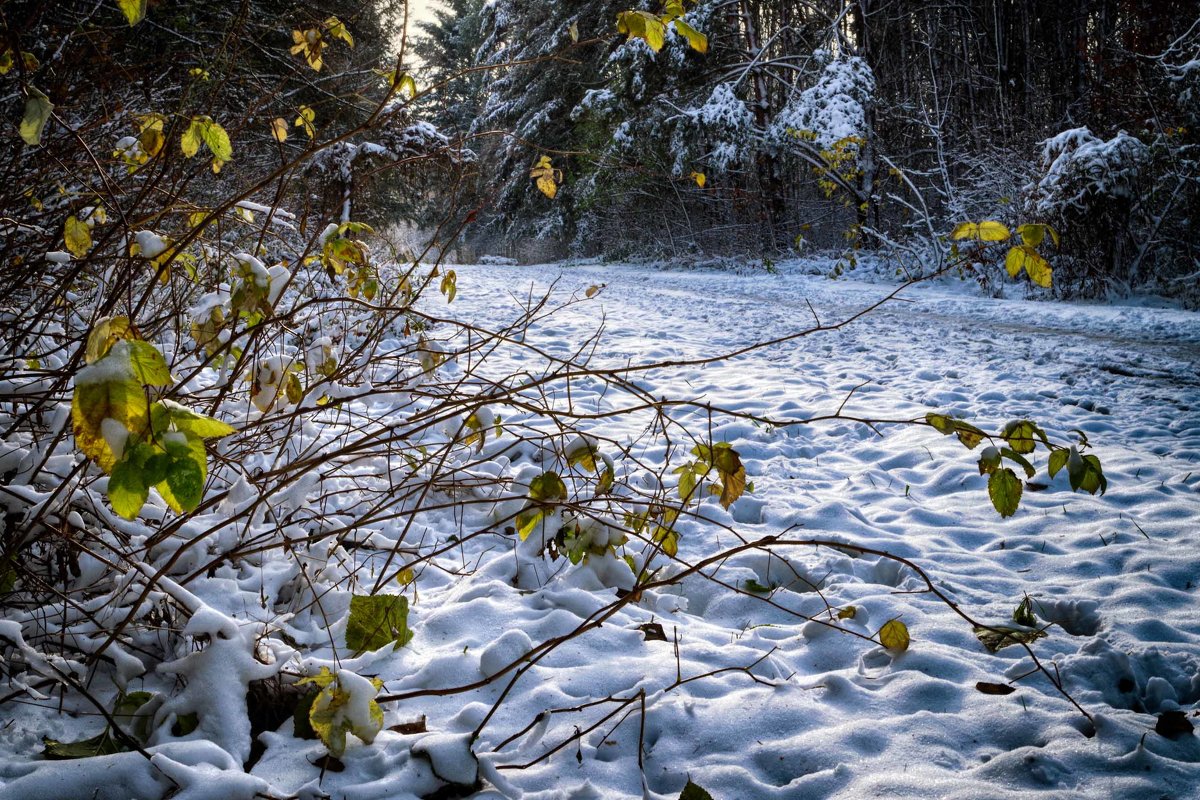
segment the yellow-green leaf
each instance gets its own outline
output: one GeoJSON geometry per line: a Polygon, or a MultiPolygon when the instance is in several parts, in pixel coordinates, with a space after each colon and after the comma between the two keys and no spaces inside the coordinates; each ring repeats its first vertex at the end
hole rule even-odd
{"type": "Polygon", "coordinates": [[[346,645],[356,654],[378,650],[389,645],[395,650],[407,644],[413,637],[408,627],[408,599],[399,595],[352,595],[346,631],[346,645]]]}
{"type": "Polygon", "coordinates": [[[883,625],[878,634],[879,641],[886,649],[897,651],[904,651],[908,649],[910,642],[909,632],[905,624],[898,619],[893,619],[883,625]]]}
{"type": "Polygon", "coordinates": [[[64,241],[68,251],[76,258],[80,259],[85,257],[91,248],[92,244],[92,239],[89,226],[72,214],[67,218],[64,228],[64,241]]]}
{"type": "Polygon", "coordinates": [[[1038,247],[1044,239],[1046,234],[1046,229],[1044,225],[1028,223],[1020,225],[1017,229],[1017,232],[1020,236],[1024,245],[1031,247],[1038,247]]]}
{"type": "Polygon", "coordinates": [[[687,40],[690,47],[700,53],[703,54],[707,52],[708,46],[706,35],[697,30],[691,26],[682,19],[676,19],[672,22],[676,31],[687,40]]]}
{"type": "Polygon", "coordinates": [[[181,136],[181,148],[184,155],[188,158],[194,157],[199,151],[200,146],[203,140],[203,132],[204,122],[201,117],[195,117],[191,121],[188,127],[181,136]]]}
{"type": "Polygon", "coordinates": [[[232,146],[228,135],[224,128],[214,121],[206,120],[201,130],[201,134],[204,142],[212,153],[215,159],[224,163],[232,160],[232,146]]]}
{"type": "Polygon", "coordinates": [[[440,291],[447,299],[447,304],[452,303],[456,295],[457,290],[456,285],[456,274],[454,270],[448,270],[443,276],[439,287],[440,291]]]}
{"type": "Polygon", "coordinates": [[[19,134],[26,144],[33,146],[40,144],[44,128],[55,106],[44,93],[34,87],[30,87],[28,97],[26,101],[24,115],[19,126],[19,134]]]}
{"type": "Polygon", "coordinates": [[[1005,467],[994,472],[990,475],[988,483],[988,493],[993,505],[1002,518],[1014,515],[1018,509],[1023,487],[1022,482],[1011,468],[1005,467]]]}

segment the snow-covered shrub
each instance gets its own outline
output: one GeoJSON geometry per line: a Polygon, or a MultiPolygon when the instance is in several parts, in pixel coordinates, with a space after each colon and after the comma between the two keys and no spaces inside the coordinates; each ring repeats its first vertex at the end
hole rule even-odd
{"type": "Polygon", "coordinates": [[[1042,142],[1040,177],[1028,187],[1026,210],[1031,217],[1052,224],[1061,232],[1069,265],[1061,285],[1069,290],[1093,293],[1106,290],[1113,282],[1127,280],[1129,265],[1136,248],[1134,233],[1137,201],[1151,161],[1150,147],[1123,130],[1107,140],[1085,128],[1074,128],[1062,132],[1042,142]]]}

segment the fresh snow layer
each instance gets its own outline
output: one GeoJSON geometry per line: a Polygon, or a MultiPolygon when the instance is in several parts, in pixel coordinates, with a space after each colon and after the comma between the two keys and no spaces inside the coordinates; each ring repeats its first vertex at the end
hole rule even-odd
{"type": "MultiPolygon", "coordinates": [[[[152,761],[135,752],[71,763],[38,761],[42,734],[67,740],[96,732],[85,704],[79,717],[9,702],[10,723],[0,728],[0,797],[188,797],[417,798],[434,793],[446,781],[482,784],[475,798],[676,798],[690,777],[719,800],[767,798],[1200,798],[1200,736],[1165,737],[1153,732],[1158,713],[1178,709],[1200,724],[1200,617],[1196,614],[1200,564],[1200,316],[1172,309],[986,299],[942,284],[910,288],[897,300],[843,327],[714,363],[671,366],[629,375],[653,397],[691,400],[784,422],[843,411],[845,417],[912,419],[931,411],[957,414],[990,431],[1011,419],[1034,418],[1059,442],[1083,430],[1103,462],[1110,489],[1103,498],[1071,493],[1063,473],[1042,492],[1027,492],[1016,516],[1002,521],[991,508],[972,452],[926,427],[861,424],[844,418],[813,424],[761,424],[696,407],[673,407],[671,417],[737,449],[756,488],[727,511],[707,498],[701,520],[682,522],[678,556],[689,564],[744,540],[775,534],[855,543],[911,559],[970,617],[1003,625],[1027,593],[1040,620],[1055,623],[1033,648],[1095,720],[1090,724],[1016,646],[988,654],[967,624],[896,561],[826,547],[788,549],[791,568],[759,552],[735,556],[717,574],[726,584],[771,586],[767,599],[736,593],[698,575],[646,596],[529,666],[528,651],[574,630],[629,578],[624,562],[596,557],[583,569],[536,557],[536,535],[518,547],[510,535],[473,539],[418,576],[410,618],[411,644],[339,662],[342,668],[384,679],[386,696],[493,681],[468,693],[411,697],[385,704],[385,728],[369,746],[351,737],[341,771],[320,772],[321,743],[291,737],[291,721],[259,737],[267,750],[248,776],[240,770],[247,742],[238,722],[245,681],[275,670],[247,659],[254,630],[277,622],[328,665],[333,653],[319,620],[273,619],[259,602],[284,580],[288,562],[266,560],[243,580],[217,578],[188,587],[213,610],[199,616],[213,638],[206,651],[162,668],[182,677],[200,674],[201,659],[228,659],[226,686],[189,685],[174,702],[181,713],[213,693],[223,729],[151,747],[152,761]],[[894,617],[908,624],[912,646],[899,655],[807,619],[828,606],[858,609],[842,626],[870,637],[894,617]],[[1007,697],[978,692],[977,681],[1015,684],[1007,697]],[[659,622],[668,641],[648,639],[638,626],[659,622]],[[424,717],[427,733],[391,730],[424,717]]],[[[555,281],[556,296],[581,300],[533,325],[524,344],[569,357],[601,326],[593,367],[695,360],[804,329],[845,319],[889,292],[891,288],[797,274],[749,275],[608,265],[458,267],[458,297],[445,313],[497,330],[555,281]]],[[[587,432],[661,465],[666,451],[644,435],[645,418],[599,418],[587,432]]],[[[511,512],[477,505],[446,515],[424,535],[442,542],[511,512]]],[[[539,356],[513,342],[496,352],[495,374],[546,370],[539,356]]],[[[577,410],[606,412],[626,401],[583,379],[571,385],[577,410]]],[[[478,475],[511,474],[519,486],[543,469],[514,459],[479,464],[478,475]]],[[[359,533],[392,542],[398,533],[382,524],[359,533]]],[[[331,620],[344,619],[345,598],[326,606],[331,620]]],[[[235,489],[224,512],[243,501],[235,489]]]]}

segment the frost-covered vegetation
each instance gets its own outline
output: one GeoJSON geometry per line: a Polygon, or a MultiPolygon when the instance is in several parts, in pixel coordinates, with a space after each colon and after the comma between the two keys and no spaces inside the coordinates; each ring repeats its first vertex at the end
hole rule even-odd
{"type": "MultiPolygon", "coordinates": [[[[1164,395],[1108,398],[1098,374],[1120,376],[1129,390],[1181,373],[1200,336],[1187,312],[1045,312],[947,291],[946,284],[1098,291],[1171,279],[1189,249],[1169,233],[1196,197],[1187,129],[1154,136],[1078,126],[1040,138],[1039,160],[1001,173],[1021,196],[986,199],[951,169],[958,135],[935,99],[902,108],[925,119],[907,153],[888,138],[889,51],[870,47],[895,20],[863,4],[553,3],[459,0],[425,29],[411,64],[404,2],[198,4],[82,1],[5,3],[0,100],[12,124],[0,152],[0,264],[0,707],[0,796],[130,798],[768,797],[927,791],[926,779],[966,770],[953,791],[978,793],[990,776],[887,739],[874,751],[859,724],[895,712],[905,741],[930,735],[919,720],[983,703],[1005,722],[988,733],[955,725],[1002,782],[1068,785],[1062,770],[1093,771],[1124,793],[1192,786],[1196,654],[1142,646],[1192,637],[1190,555],[1153,590],[1165,635],[1131,626],[1128,583],[1104,583],[1182,543],[1176,522],[1194,510],[1194,404],[1171,394],[1179,414],[1146,414],[1164,395]],[[521,269],[525,240],[562,252],[685,257],[753,251],[749,275],[591,266],[521,269]],[[1065,549],[1115,545],[1117,568],[1091,557],[1061,571],[1021,537],[1046,536],[1060,507],[1077,527],[1065,549]],[[1056,354],[1037,323],[1081,348],[1079,374],[1048,375],[1056,354]],[[911,779],[848,765],[850,751],[915,764],[911,779]],[[863,260],[892,287],[828,281],[863,260]],[[1125,514],[1153,551],[1104,528],[1125,514]],[[842,717],[854,723],[822,744],[794,739],[798,727],[823,737],[842,717]],[[1022,752],[1031,737],[1058,754],[1045,765],[1022,752]],[[805,263],[793,252],[836,241],[836,252],[805,263]],[[903,319],[892,301],[904,291],[921,305],[903,319]],[[1147,415],[1137,426],[1108,424],[1113,411],[1147,415]],[[1104,619],[1136,642],[1100,638],[1104,619]],[[476,266],[456,262],[473,248],[491,248],[476,266]],[[692,731],[697,708],[720,729],[692,731]],[[1129,343],[1154,330],[1166,349],[1129,343]],[[1093,738],[1129,764],[1087,751],[1093,738]],[[1105,354],[1125,346],[1135,366],[1105,354]]],[[[1191,28],[1150,60],[1189,114],[1191,28]]],[[[976,147],[972,170],[996,156],[976,147]]]]}
{"type": "MultiPolygon", "coordinates": [[[[687,20],[705,39],[704,53],[668,25],[659,39],[611,37],[612,20],[630,4],[623,0],[571,3],[507,0],[485,3],[455,4],[457,23],[427,29],[421,52],[438,75],[469,65],[497,68],[496,78],[449,114],[464,132],[512,131],[513,137],[475,139],[471,145],[481,156],[473,189],[483,207],[465,236],[472,252],[534,260],[570,256],[689,258],[753,254],[775,258],[821,250],[849,265],[878,252],[916,274],[947,253],[946,232],[962,219],[1049,222],[1063,234],[1055,293],[1066,296],[1120,294],[1142,287],[1195,302],[1197,250],[1184,232],[1196,220],[1198,196],[1197,10],[1184,1],[1097,4],[884,2],[698,2],[686,4],[687,20]],[[567,185],[553,204],[528,191],[525,170],[543,154],[556,154],[567,185]],[[1108,147],[1080,147],[1083,130],[1108,147]]],[[[657,13],[668,6],[634,5],[657,13]]]]}

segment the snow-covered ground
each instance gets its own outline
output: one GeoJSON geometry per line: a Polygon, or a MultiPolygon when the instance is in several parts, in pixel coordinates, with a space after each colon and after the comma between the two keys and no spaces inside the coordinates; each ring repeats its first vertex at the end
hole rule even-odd
{"type": "MultiPolygon", "coordinates": [[[[473,538],[419,574],[409,620],[412,643],[341,663],[384,680],[385,728],[370,746],[352,739],[340,771],[319,772],[320,743],[291,737],[292,722],[262,736],[267,751],[248,777],[237,767],[243,757],[197,741],[160,744],[152,763],[136,752],[72,762],[40,762],[41,735],[66,739],[94,733],[95,723],[9,702],[0,732],[0,798],[157,797],[174,778],[184,797],[402,798],[432,796],[446,778],[469,784],[476,777],[466,738],[474,730],[483,798],[677,798],[689,778],[717,798],[1200,798],[1200,737],[1155,733],[1158,715],[1178,709],[1200,725],[1200,315],[1171,309],[985,299],[951,285],[918,286],[850,325],[709,364],[696,361],[851,315],[885,295],[891,287],[793,273],[752,275],[605,265],[530,267],[458,267],[458,297],[445,313],[495,329],[555,281],[557,297],[581,299],[533,326],[523,344],[501,347],[487,369],[543,371],[545,362],[528,346],[566,357],[602,325],[592,367],[665,364],[628,375],[652,397],[699,402],[668,409],[672,419],[738,450],[755,489],[726,510],[707,497],[703,517],[680,522],[679,559],[691,565],[740,542],[773,535],[843,541],[910,559],[970,618],[1004,625],[1027,594],[1040,624],[1053,623],[1032,649],[1094,721],[1081,714],[1017,645],[988,653],[963,617],[925,588],[917,573],[893,560],[824,547],[783,548],[787,562],[752,549],[620,607],[603,624],[561,644],[526,671],[483,681],[542,642],[566,636],[616,596],[602,569],[537,559],[504,534],[473,538]],[[961,416],[991,432],[1013,419],[1036,419],[1056,442],[1073,442],[1082,431],[1105,466],[1107,495],[1071,494],[1065,472],[1051,481],[1040,458],[1042,491],[1027,491],[1016,516],[1002,520],[991,507],[974,452],[924,426],[867,425],[842,419],[811,424],[783,424],[838,411],[849,417],[916,420],[931,410],[961,416]],[[895,617],[905,622],[913,640],[904,653],[865,640],[895,617]],[[856,615],[831,625],[811,621],[852,605],[856,615]],[[984,694],[976,682],[1013,685],[1010,695],[984,694]],[[425,717],[427,733],[392,730],[425,717]],[[645,624],[658,622],[667,641],[646,634],[645,624]],[[430,694],[479,682],[475,691],[430,694]]],[[[643,434],[652,412],[613,418],[602,414],[630,401],[584,379],[572,382],[572,406],[598,413],[591,431],[653,465],[668,454],[643,434]]],[[[240,620],[259,619],[269,568],[189,585],[202,601],[240,620]]],[[[488,525],[488,507],[446,510],[426,536],[435,542],[488,525]]],[[[312,663],[333,653],[314,633],[312,663]]],[[[495,470],[516,468],[497,456],[495,470]]]]}

